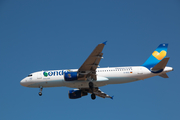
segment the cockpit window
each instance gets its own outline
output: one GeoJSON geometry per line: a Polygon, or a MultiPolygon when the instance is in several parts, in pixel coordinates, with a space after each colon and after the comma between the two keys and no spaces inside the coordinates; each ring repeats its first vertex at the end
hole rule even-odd
{"type": "Polygon", "coordinates": [[[31,77],[32,75],[33,74],[29,74],[28,77],[31,77]]]}

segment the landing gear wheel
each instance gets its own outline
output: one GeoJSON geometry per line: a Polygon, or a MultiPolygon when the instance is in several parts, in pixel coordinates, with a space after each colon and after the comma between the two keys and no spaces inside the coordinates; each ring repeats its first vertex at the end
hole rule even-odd
{"type": "Polygon", "coordinates": [[[40,95],[38,96],[42,96],[42,92],[37,93],[40,95]]]}
{"type": "Polygon", "coordinates": [[[91,99],[94,100],[96,99],[96,95],[94,94],[95,93],[91,94],[91,99]]]}

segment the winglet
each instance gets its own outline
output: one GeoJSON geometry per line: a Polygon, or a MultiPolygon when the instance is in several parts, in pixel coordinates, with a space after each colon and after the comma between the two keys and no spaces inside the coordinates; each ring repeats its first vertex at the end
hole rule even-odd
{"type": "Polygon", "coordinates": [[[111,98],[113,101],[114,96],[112,96],[111,98]]]}
{"type": "Polygon", "coordinates": [[[108,41],[103,42],[102,44],[106,45],[106,43],[108,41]]]}

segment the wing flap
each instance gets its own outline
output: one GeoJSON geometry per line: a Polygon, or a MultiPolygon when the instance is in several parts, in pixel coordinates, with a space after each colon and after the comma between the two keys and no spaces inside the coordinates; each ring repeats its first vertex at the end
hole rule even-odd
{"type": "MultiPolygon", "coordinates": [[[[103,92],[97,87],[95,88],[93,88],[93,93],[97,96],[103,98],[109,98],[113,99],[113,96],[110,96],[103,92]]],[[[81,88],[81,90],[85,91],[83,92],[87,92],[91,94],[92,94],[92,90],[88,88],[81,88]]]]}
{"type": "Polygon", "coordinates": [[[94,93],[95,95],[103,98],[111,98],[112,100],[112,97],[106,94],[99,89],[95,92],[94,93]]]}

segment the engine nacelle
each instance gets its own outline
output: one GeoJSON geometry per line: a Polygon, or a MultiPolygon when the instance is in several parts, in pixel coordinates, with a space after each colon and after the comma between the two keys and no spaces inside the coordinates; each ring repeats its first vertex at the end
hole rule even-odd
{"type": "Polygon", "coordinates": [[[70,99],[75,99],[83,97],[81,96],[85,96],[89,93],[85,92],[81,91],[83,90],[69,90],[69,93],[68,94],[70,99]]]}
{"type": "Polygon", "coordinates": [[[76,72],[66,71],[68,72],[64,73],[64,80],[67,81],[72,81],[77,80],[78,76],[78,73],[76,72]]]}

